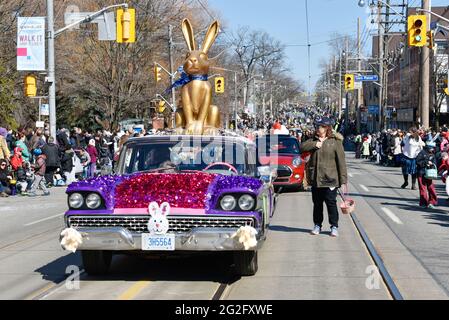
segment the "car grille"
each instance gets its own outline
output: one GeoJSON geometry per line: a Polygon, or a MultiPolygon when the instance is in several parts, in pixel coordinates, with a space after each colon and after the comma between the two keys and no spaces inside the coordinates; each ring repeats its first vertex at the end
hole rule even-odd
{"type": "Polygon", "coordinates": [[[287,166],[279,166],[277,170],[277,174],[278,178],[292,177],[293,172],[291,168],[287,166]]]}
{"type": "MultiPolygon", "coordinates": [[[[168,217],[169,223],[169,232],[174,233],[183,233],[188,232],[194,228],[230,228],[237,229],[243,226],[255,226],[255,219],[250,217],[227,217],[181,216],[168,217]]],[[[73,216],[68,218],[68,223],[69,227],[80,228],[98,228],[121,227],[125,228],[134,233],[143,233],[148,232],[147,225],[149,221],[149,216],[73,216]]]]}

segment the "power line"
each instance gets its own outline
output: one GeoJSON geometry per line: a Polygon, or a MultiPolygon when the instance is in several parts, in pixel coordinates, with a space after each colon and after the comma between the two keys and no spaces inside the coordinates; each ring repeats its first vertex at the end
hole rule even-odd
{"type": "MultiPolygon", "coordinates": [[[[197,0],[197,1],[205,12],[207,13],[212,20],[217,20],[217,18],[209,11],[205,5],[201,0],[197,0]]],[[[226,32],[227,31],[221,30],[232,44],[233,40],[226,32]]]]}
{"type": "Polygon", "coordinates": [[[308,58],[308,76],[309,74],[308,81],[308,91],[310,97],[311,83],[311,49],[310,38],[309,21],[308,2],[308,0],[305,0],[306,16],[307,34],[307,38],[308,58]]]}

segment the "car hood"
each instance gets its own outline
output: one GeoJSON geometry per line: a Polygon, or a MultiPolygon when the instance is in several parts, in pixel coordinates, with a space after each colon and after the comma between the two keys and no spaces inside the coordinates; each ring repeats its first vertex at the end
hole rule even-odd
{"type": "Polygon", "coordinates": [[[263,189],[263,181],[252,177],[236,176],[229,176],[199,172],[191,173],[142,173],[125,176],[109,176],[99,177],[71,184],[67,190],[68,194],[75,192],[97,192],[105,199],[106,210],[135,209],[147,209],[150,203],[156,201],[159,205],[166,201],[174,208],[214,210],[219,198],[223,193],[246,192],[257,195],[263,189]]]}

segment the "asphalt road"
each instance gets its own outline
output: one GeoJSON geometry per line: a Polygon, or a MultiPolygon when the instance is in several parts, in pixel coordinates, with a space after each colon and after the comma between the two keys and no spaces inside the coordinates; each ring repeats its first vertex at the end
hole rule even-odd
{"type": "MultiPolygon", "coordinates": [[[[223,282],[229,284],[222,295],[222,299],[357,299],[391,299],[385,284],[376,278],[377,286],[369,286],[373,262],[352,221],[349,216],[341,216],[340,238],[330,238],[327,223],[323,235],[315,237],[308,235],[312,225],[312,208],[310,193],[286,193],[281,195],[267,241],[259,254],[259,272],[253,277],[235,278],[230,274],[231,258],[225,254],[212,254],[170,259],[144,259],[137,257],[115,256],[110,275],[102,277],[90,277],[83,273],[80,255],[64,252],[58,242],[58,236],[63,226],[63,213],[67,207],[64,189],[55,188],[50,197],[26,198],[17,197],[0,200],[0,299],[157,299],[205,300],[212,299],[223,282]],[[79,287],[64,280],[76,269],[81,270],[79,287]]],[[[432,212],[421,212],[410,209],[416,197],[415,192],[394,189],[401,177],[392,176],[398,169],[387,169],[350,160],[352,192],[361,211],[357,213],[368,234],[372,237],[385,262],[406,298],[412,299],[419,298],[447,299],[448,273],[443,272],[448,263],[447,254],[447,221],[435,220],[444,218],[446,213],[432,212]],[[388,207],[404,224],[398,225],[382,212],[382,207],[388,207]],[[410,285],[412,278],[416,285],[410,285]]]]}

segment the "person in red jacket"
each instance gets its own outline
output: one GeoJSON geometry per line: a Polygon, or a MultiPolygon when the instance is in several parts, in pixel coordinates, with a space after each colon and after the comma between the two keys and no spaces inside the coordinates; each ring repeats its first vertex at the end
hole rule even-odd
{"type": "MultiPolygon", "coordinates": [[[[442,163],[437,171],[441,174],[443,183],[445,183],[446,187],[446,192],[448,196],[449,197],[449,181],[448,177],[449,167],[449,155],[447,152],[443,152],[441,155],[442,159],[442,163]]],[[[447,201],[449,202],[449,198],[448,197],[447,201]]]]}
{"type": "Polygon", "coordinates": [[[17,171],[18,169],[22,167],[23,163],[22,153],[23,149],[19,147],[15,147],[17,148],[14,148],[14,153],[12,157],[11,158],[10,163],[13,170],[13,171],[17,171]]]}
{"type": "Polygon", "coordinates": [[[95,176],[97,159],[98,157],[98,152],[95,146],[95,141],[96,140],[92,139],[89,141],[89,145],[87,146],[87,150],[86,150],[89,155],[91,159],[88,170],[87,178],[91,178],[95,176]]]}

